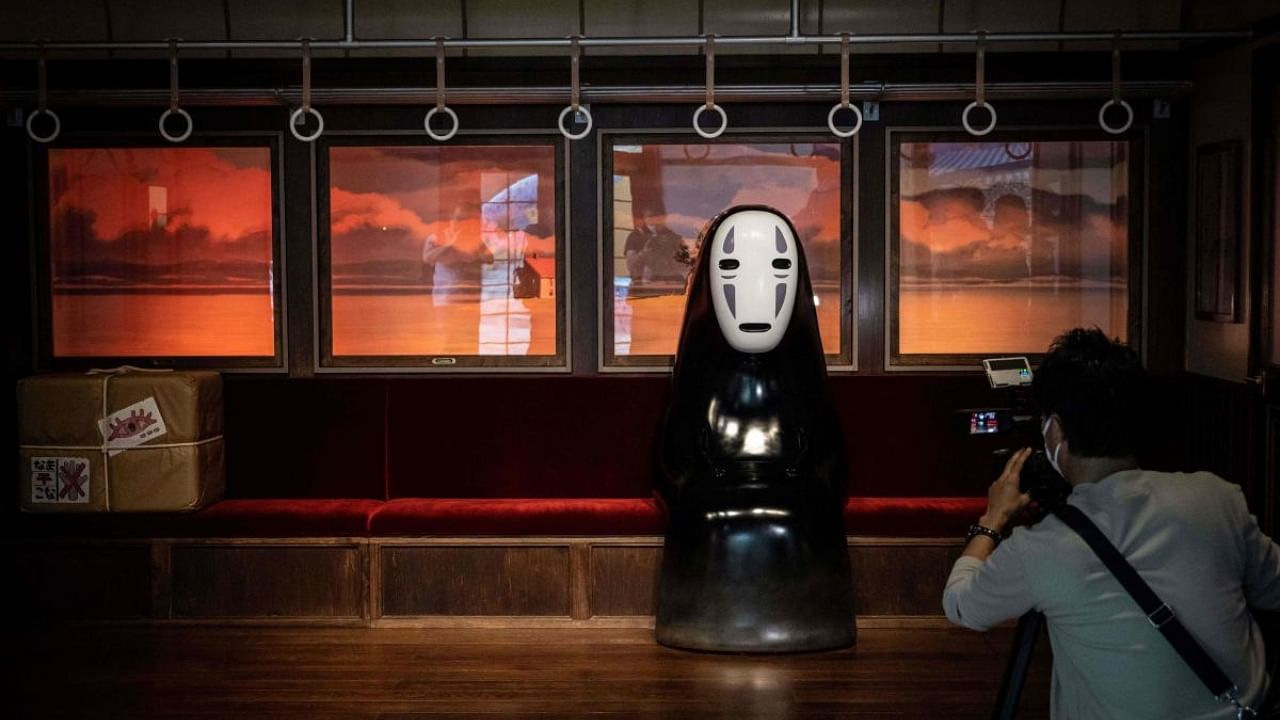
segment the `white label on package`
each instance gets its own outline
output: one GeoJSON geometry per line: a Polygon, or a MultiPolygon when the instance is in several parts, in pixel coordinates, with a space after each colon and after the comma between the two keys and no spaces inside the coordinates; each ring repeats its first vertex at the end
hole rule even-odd
{"type": "Polygon", "coordinates": [[[114,413],[99,421],[99,428],[105,441],[109,456],[113,456],[129,448],[137,446],[166,434],[167,429],[154,397],[150,397],[114,413]]]}
{"type": "Polygon", "coordinates": [[[87,458],[67,457],[33,457],[31,461],[31,504],[64,503],[89,503],[90,462],[87,458]]]}

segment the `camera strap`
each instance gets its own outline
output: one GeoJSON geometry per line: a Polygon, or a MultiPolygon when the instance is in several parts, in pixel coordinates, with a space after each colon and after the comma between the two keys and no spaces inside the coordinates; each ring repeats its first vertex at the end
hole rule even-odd
{"type": "Polygon", "coordinates": [[[1063,503],[1052,512],[1083,539],[1138,605],[1152,626],[1156,628],[1214,696],[1221,702],[1233,705],[1239,720],[1258,717],[1256,711],[1239,701],[1237,688],[1180,621],[1171,607],[1160,598],[1095,524],[1077,507],[1063,503]]]}

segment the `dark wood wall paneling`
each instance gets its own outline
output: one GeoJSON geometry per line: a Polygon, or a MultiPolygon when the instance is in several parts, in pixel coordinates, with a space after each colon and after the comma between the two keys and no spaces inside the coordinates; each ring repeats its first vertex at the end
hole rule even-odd
{"type": "Polygon", "coordinates": [[[415,547],[390,546],[382,549],[381,607],[383,616],[568,616],[570,612],[569,548],[564,546],[530,547],[415,547]]]}
{"type": "MultiPolygon", "coordinates": [[[[16,600],[10,621],[76,624],[109,621],[198,622],[280,622],[339,625],[393,623],[497,622],[516,626],[544,621],[605,623],[619,619],[633,623],[653,616],[662,550],[660,537],[554,539],[524,537],[417,540],[175,540],[26,542],[7,546],[0,557],[15,572],[16,600]]],[[[940,591],[961,544],[960,540],[854,538],[848,547],[856,585],[854,610],[861,618],[940,617],[940,591]]]]}
{"type": "Polygon", "coordinates": [[[1254,486],[1262,499],[1260,503],[1253,503],[1254,508],[1262,507],[1263,513],[1261,517],[1262,529],[1268,534],[1275,537],[1277,521],[1280,516],[1280,491],[1276,488],[1280,478],[1276,477],[1277,468],[1280,467],[1280,457],[1275,456],[1280,446],[1280,407],[1269,405],[1265,409],[1262,435],[1260,439],[1263,445],[1252,453],[1253,475],[1257,480],[1254,486]]]}
{"type": "Polygon", "coordinates": [[[1264,415],[1264,407],[1255,388],[1248,384],[1189,374],[1184,383],[1178,417],[1181,421],[1181,433],[1168,436],[1171,444],[1180,438],[1180,464],[1184,469],[1209,471],[1243,487],[1251,510],[1258,516],[1264,530],[1274,532],[1276,517],[1275,478],[1265,478],[1263,460],[1268,447],[1276,447],[1265,434],[1275,431],[1271,418],[1264,415]]]}
{"type": "Polygon", "coordinates": [[[850,558],[855,580],[855,604],[859,615],[941,615],[941,592],[957,556],[957,544],[936,543],[901,546],[886,543],[882,544],[854,545],[850,547],[850,558]],[[903,572],[903,562],[910,562],[911,572],[903,572]]]}
{"type": "Polygon", "coordinates": [[[171,551],[172,581],[172,617],[177,618],[291,617],[358,618],[364,614],[366,593],[364,553],[359,545],[266,546],[174,545],[171,551]]]}
{"type": "MultiPolygon", "coordinates": [[[[1275,299],[1276,284],[1280,282],[1280,273],[1275,272],[1280,244],[1280,93],[1280,43],[1273,43],[1255,52],[1253,60],[1252,126],[1253,144],[1251,173],[1252,205],[1249,286],[1252,290],[1249,371],[1263,382],[1251,395],[1255,404],[1263,406],[1252,413],[1256,442],[1250,453],[1252,484],[1262,498],[1263,528],[1273,535],[1280,512],[1280,456],[1280,388],[1279,357],[1270,357],[1275,334],[1280,325],[1275,299]]],[[[1255,35],[1273,37],[1280,28],[1280,14],[1256,24],[1255,35]]]]}
{"type": "Polygon", "coordinates": [[[143,619],[152,615],[152,585],[153,575],[151,549],[147,542],[136,543],[64,544],[19,547],[9,546],[0,555],[16,594],[8,605],[15,621],[45,621],[69,623],[114,619],[143,619]]]}
{"type": "Polygon", "coordinates": [[[598,616],[619,616],[652,615],[656,606],[656,588],[662,553],[661,545],[647,546],[597,546],[592,548],[590,571],[590,593],[592,609],[598,616]]]}
{"type": "MultiPolygon", "coordinates": [[[[850,546],[849,553],[855,580],[855,611],[859,616],[941,615],[941,590],[955,560],[957,543],[924,542],[906,545],[887,541],[882,544],[858,542],[850,546]]],[[[661,546],[592,547],[591,560],[591,606],[595,616],[649,616],[655,611],[657,579],[662,553],[661,546]]]]}

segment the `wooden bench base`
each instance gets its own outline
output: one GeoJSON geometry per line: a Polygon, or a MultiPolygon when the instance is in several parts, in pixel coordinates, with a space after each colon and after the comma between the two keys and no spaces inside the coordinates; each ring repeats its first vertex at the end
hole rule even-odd
{"type": "MultiPolygon", "coordinates": [[[[661,536],[622,537],[474,537],[374,538],[25,540],[10,545],[5,551],[19,578],[18,618],[65,623],[293,624],[386,627],[652,627],[656,579],[662,551],[661,536]]],[[[962,544],[955,539],[849,537],[849,550],[856,583],[856,614],[862,627],[927,627],[942,624],[940,598],[944,582],[962,544]]]]}

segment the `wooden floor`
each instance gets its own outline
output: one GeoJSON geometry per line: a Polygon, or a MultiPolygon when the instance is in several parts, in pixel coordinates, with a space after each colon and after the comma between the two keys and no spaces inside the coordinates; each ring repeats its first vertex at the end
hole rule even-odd
{"type": "MultiPolygon", "coordinates": [[[[11,683],[5,705],[16,697],[17,714],[3,713],[8,718],[256,718],[423,720],[483,716],[498,718],[816,718],[988,718],[1012,633],[998,630],[984,635],[960,630],[861,630],[857,648],[821,654],[764,657],[693,654],[658,647],[647,630],[429,630],[185,627],[176,628],[118,627],[74,630],[13,629],[0,634],[3,676],[11,683]]],[[[1047,718],[1049,659],[1044,638],[1024,696],[1022,718],[1047,718]]]]}

